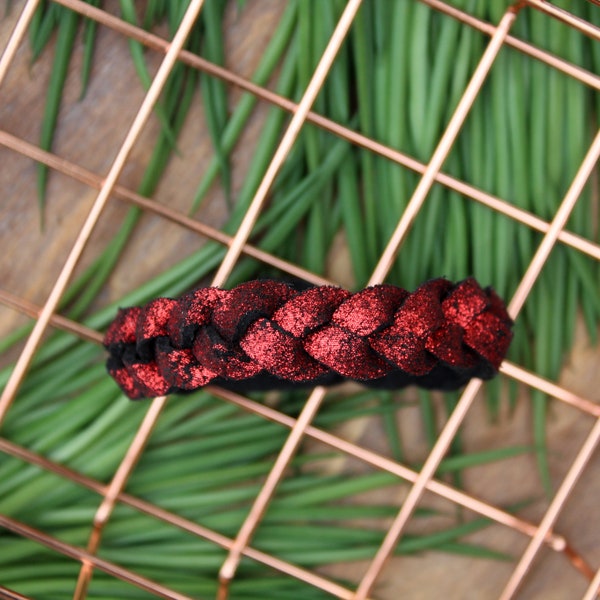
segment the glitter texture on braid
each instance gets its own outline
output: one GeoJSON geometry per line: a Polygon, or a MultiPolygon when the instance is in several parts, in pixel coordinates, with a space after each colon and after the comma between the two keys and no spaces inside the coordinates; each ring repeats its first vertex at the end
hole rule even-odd
{"type": "Polygon", "coordinates": [[[178,299],[158,298],[144,306],[121,309],[105,335],[104,344],[110,354],[106,368],[128,397],[135,399],[189,391],[211,384],[237,390],[278,389],[301,386],[330,385],[350,378],[372,387],[397,388],[412,384],[431,389],[455,390],[474,377],[489,379],[495,375],[512,339],[512,322],[501,299],[490,288],[482,289],[472,277],[456,284],[441,278],[428,281],[411,293],[392,285],[377,285],[355,293],[331,286],[317,286],[301,291],[288,284],[270,280],[251,281],[229,290],[214,288],[199,289],[178,299]]]}

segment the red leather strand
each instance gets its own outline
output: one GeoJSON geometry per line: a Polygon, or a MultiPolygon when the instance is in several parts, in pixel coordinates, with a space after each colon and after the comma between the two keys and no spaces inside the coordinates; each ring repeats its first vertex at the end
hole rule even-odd
{"type": "Polygon", "coordinates": [[[411,293],[390,284],[374,286],[353,294],[340,288],[322,286],[300,291],[287,284],[269,280],[244,283],[231,290],[212,288],[199,289],[179,299],[158,298],[144,306],[121,309],[105,335],[104,344],[110,354],[107,365],[109,372],[129,398],[153,397],[179,391],[188,392],[211,383],[242,389],[272,388],[299,385],[331,384],[349,378],[374,386],[397,387],[412,384],[438,389],[457,389],[472,377],[489,378],[495,375],[512,339],[512,322],[501,299],[489,288],[483,289],[470,277],[456,285],[442,278],[428,281],[411,293]]]}

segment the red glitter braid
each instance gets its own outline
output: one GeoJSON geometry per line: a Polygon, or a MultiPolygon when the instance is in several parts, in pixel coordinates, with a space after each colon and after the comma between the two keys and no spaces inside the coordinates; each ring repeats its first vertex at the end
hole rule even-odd
{"type": "Polygon", "coordinates": [[[269,280],[250,281],[229,290],[203,287],[179,299],[158,298],[144,306],[121,309],[106,333],[104,344],[110,354],[106,369],[131,399],[191,391],[211,383],[234,389],[246,390],[334,384],[348,377],[371,386],[393,388],[413,384],[432,389],[457,389],[473,377],[488,379],[495,375],[510,343],[512,322],[501,300],[491,288],[483,289],[470,277],[456,285],[442,278],[428,281],[412,293],[391,285],[377,285],[355,293],[331,286],[319,286],[300,291],[288,284],[269,280]]]}

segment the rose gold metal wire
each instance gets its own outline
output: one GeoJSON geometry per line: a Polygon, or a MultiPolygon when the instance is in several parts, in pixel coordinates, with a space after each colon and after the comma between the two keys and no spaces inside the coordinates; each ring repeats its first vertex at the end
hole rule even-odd
{"type": "MultiPolygon", "coordinates": [[[[309,111],[306,120],[348,141],[396,162],[422,175],[426,167],[422,162],[315,113],[309,111]]],[[[534,215],[468,184],[443,173],[436,173],[435,178],[437,182],[479,202],[509,217],[544,233],[548,230],[548,223],[534,215]]],[[[184,63],[216,76],[245,90],[262,99],[293,113],[298,109],[297,104],[277,94],[255,84],[186,50],[182,50],[179,57],[184,63]]],[[[168,47],[168,43],[161,38],[125,22],[79,0],[56,0],[64,5],[141,42],[152,48],[163,51],[168,47]]],[[[447,9],[442,12],[490,34],[494,27],[458,10],[433,0],[422,0],[436,10],[447,9]]],[[[595,258],[600,260],[600,245],[565,231],[561,231],[561,241],[595,258]]],[[[578,67],[565,62],[561,66],[563,71],[571,77],[578,78],[578,67]]],[[[550,54],[541,50],[538,59],[549,63],[550,54]]],[[[520,50],[531,55],[535,48],[526,44],[520,50]]],[[[600,90],[600,77],[596,77],[595,87],[600,90]]],[[[511,38],[507,35],[507,44],[511,38]]]]}
{"type": "Polygon", "coordinates": [[[1,585],[0,586],[0,599],[3,600],[31,600],[31,599],[19,593],[9,589],[1,585]]]}
{"type": "MultiPolygon", "coordinates": [[[[409,156],[315,113],[309,111],[306,120],[350,142],[394,161],[422,175],[426,167],[423,163],[409,156]]],[[[496,197],[443,173],[437,173],[435,179],[439,183],[479,202],[509,217],[544,233],[548,230],[548,223],[534,215],[496,197]]],[[[290,100],[255,84],[186,50],[182,50],[179,55],[182,62],[204,71],[245,90],[262,99],[293,113],[297,110],[298,105],[290,100]]],[[[168,46],[167,42],[161,38],[142,30],[79,0],[57,0],[58,2],[95,20],[154,49],[165,51],[168,46]]],[[[494,27],[465,13],[434,0],[421,0],[433,8],[444,12],[450,16],[490,34],[494,27]]],[[[561,241],[595,258],[600,260],[600,245],[565,231],[561,231],[561,241]]],[[[578,78],[579,68],[563,61],[560,69],[573,78],[578,78]]],[[[536,58],[557,68],[559,67],[548,60],[553,56],[541,50],[536,58]]],[[[523,43],[523,47],[519,46],[520,50],[531,55],[536,48],[523,43]]],[[[600,77],[594,76],[595,88],[600,90],[600,77]]],[[[507,36],[507,45],[512,38],[507,36]]],[[[513,40],[514,46],[519,40],[513,40]]]]}
{"type": "MultiPolygon", "coordinates": [[[[535,535],[536,526],[442,483],[432,480],[427,482],[427,489],[432,492],[529,536],[535,535]]],[[[304,434],[380,469],[394,474],[409,481],[416,481],[417,473],[406,467],[312,426],[308,426],[304,434]]],[[[107,486],[0,438],[0,450],[62,476],[99,493],[103,493],[107,486]]],[[[123,493],[119,489],[115,499],[177,526],[227,548],[231,546],[232,541],[209,530],[123,493]]],[[[247,547],[246,555],[342,598],[350,598],[352,593],[341,586],[284,562],[272,562],[259,552],[247,547]]],[[[211,386],[208,391],[262,417],[291,428],[295,423],[294,419],[233,392],[211,386]]],[[[569,548],[563,536],[548,532],[544,541],[555,551],[565,553],[573,565],[585,575],[590,572],[590,568],[575,551],[566,552],[569,548]]],[[[53,315],[53,324],[100,344],[102,335],[70,320],[53,315]]],[[[35,317],[41,309],[0,290],[0,301],[35,317]]],[[[81,557],[85,569],[90,570],[93,564],[81,557]]],[[[79,591],[84,592],[86,588],[81,587],[79,591]]]]}
{"type": "Polygon", "coordinates": [[[222,262],[213,279],[212,285],[217,286],[224,285],[240,255],[244,244],[247,240],[278,172],[290,151],[324,82],[354,18],[363,0],[349,0],[341,16],[322,56],[274,155],[252,200],[222,262]]]}
{"type": "Polygon", "coordinates": [[[0,59],[0,87],[11,63],[22,40],[25,35],[30,22],[40,1],[38,0],[28,0],[19,17],[0,59]]]}
{"type": "MultiPolygon", "coordinates": [[[[551,251],[556,239],[558,231],[565,225],[573,208],[600,156],[600,130],[599,130],[576,175],[552,223],[550,230],[544,238],[532,260],[508,308],[511,315],[519,312],[551,251]]],[[[538,538],[544,534],[555,521],[566,500],[600,439],[600,420],[599,418],[582,447],[543,518],[536,535],[531,541],[509,581],[501,597],[504,600],[511,599],[521,583],[540,547],[538,538]]]]}
{"type": "Polygon", "coordinates": [[[166,401],[166,397],[160,397],[153,401],[138,431],[133,443],[129,447],[127,452],[116,473],[94,518],[94,523],[95,527],[101,528],[108,518],[113,508],[119,493],[123,490],[127,479],[134,465],[138,460],[145,444],[156,423],[156,421],[166,401]]]}
{"type": "Polygon", "coordinates": [[[167,53],[112,165],[101,189],[93,204],[62,269],[58,276],[39,317],[13,369],[0,398],[0,426],[35,353],[49,322],[51,316],[55,310],[81,255],[123,168],[130,152],[148,118],[177,59],[178,53],[186,39],[190,29],[204,0],[191,0],[190,5],[167,53]]]}
{"type": "MultiPolygon", "coordinates": [[[[442,172],[435,174],[435,181],[512,219],[542,233],[546,233],[550,227],[549,223],[531,213],[442,172]]],[[[87,185],[100,189],[103,181],[102,177],[67,160],[40,148],[5,131],[0,130],[0,144],[48,166],[87,185]]],[[[116,185],[112,193],[117,197],[168,219],[225,245],[230,245],[232,237],[215,228],[190,218],[160,203],[136,193],[120,185],[116,185]]],[[[317,125],[322,118],[324,128],[357,145],[385,157],[422,175],[425,171],[425,164],[391,148],[317,115],[312,121],[317,125]]],[[[326,285],[325,279],[313,273],[248,244],[244,244],[242,252],[317,285],[326,285]]],[[[561,242],[600,261],[600,245],[567,231],[562,230],[558,238],[561,242]]]]}
{"type": "MultiPolygon", "coordinates": [[[[164,52],[168,46],[168,42],[157,36],[133,25],[129,24],[114,16],[79,0],[53,0],[58,4],[68,7],[115,30],[147,46],[164,52]]],[[[555,69],[564,73],[591,87],[600,90],[600,77],[582,68],[510,35],[506,39],[506,44],[529,56],[547,64],[555,69]]],[[[263,99],[276,98],[277,94],[241,78],[230,71],[212,63],[184,49],[180,54],[180,61],[205,71],[242,88],[263,99]]],[[[440,0],[418,0],[418,1],[487,35],[491,36],[495,29],[494,25],[477,18],[440,0]]],[[[293,112],[294,109],[285,109],[293,112]]]]}
{"type": "MultiPolygon", "coordinates": [[[[20,362],[24,362],[26,367],[60,299],[75,266],[108,198],[116,184],[117,179],[135,142],[139,136],[177,60],[178,55],[199,15],[204,0],[191,0],[176,31],[171,44],[158,70],[113,164],[67,262],[71,261],[71,266],[65,267],[59,276],[55,288],[51,294],[54,298],[52,302],[48,300],[28,341],[34,338],[31,351],[27,355],[27,344],[17,363],[16,372],[20,362]],[[37,329],[41,330],[37,338],[33,337],[37,329]],[[80,247],[75,250],[81,238],[80,247]],[[26,359],[21,361],[24,354],[26,359]]],[[[143,421],[117,470],[95,515],[87,549],[89,555],[95,555],[101,540],[103,527],[111,515],[117,498],[139,458],[165,404],[167,397],[154,398],[143,421]]],[[[86,597],[94,566],[87,557],[83,561],[74,594],[74,600],[82,600],[86,597]]]]}
{"type": "Polygon", "coordinates": [[[505,360],[500,367],[500,372],[518,381],[556,398],[563,402],[572,406],[595,417],[600,417],[600,405],[571,392],[533,373],[505,360]]]}
{"type": "MultiPolygon", "coordinates": [[[[573,392],[555,384],[505,359],[500,368],[500,372],[514,380],[545,393],[594,417],[600,417],[600,405],[573,392]]],[[[102,334],[79,323],[54,313],[49,323],[58,328],[71,333],[81,338],[98,344],[102,344],[102,334]]],[[[12,308],[35,319],[39,316],[41,308],[27,300],[18,297],[0,287],[0,303],[12,308]]],[[[324,285],[335,285],[333,281],[325,280],[324,285]]]]}
{"type": "MultiPolygon", "coordinates": [[[[369,280],[369,285],[374,285],[383,281],[392,264],[401,243],[424,202],[427,195],[435,180],[434,175],[438,172],[446,158],[476,96],[511,25],[517,15],[511,9],[502,20],[461,99],[419,183],[369,280]]],[[[238,539],[244,540],[244,546],[256,528],[306,428],[314,417],[325,394],[325,388],[317,387],[309,397],[299,417],[297,422],[270,472],[238,534],[238,539]]],[[[239,561],[239,553],[235,556],[233,548],[220,570],[220,579],[223,583],[217,600],[225,600],[227,596],[227,585],[232,578],[239,561]]],[[[364,600],[369,594],[371,583],[367,583],[356,592],[364,600]]]]}
{"type": "MultiPolygon", "coordinates": [[[[432,479],[428,484],[428,489],[437,494],[530,536],[536,532],[535,526],[432,479]]],[[[305,433],[310,437],[366,462],[382,470],[386,470],[410,481],[414,481],[417,475],[414,471],[385,458],[309,425],[305,433]]],[[[38,455],[7,440],[0,438],[0,450],[10,455],[53,472],[89,489],[102,494],[107,486],[88,477],[38,455]]],[[[230,539],[162,509],[119,491],[118,500],[148,514],[213,542],[228,549],[232,543],[230,539]]],[[[247,556],[323,589],[341,598],[350,598],[352,593],[344,588],[317,576],[311,577],[311,573],[299,568],[249,548],[244,552],[247,556]]],[[[296,423],[294,419],[244,397],[229,391],[212,387],[208,390],[246,410],[290,428],[296,423]]],[[[545,540],[551,548],[558,552],[566,552],[568,545],[563,537],[549,532],[545,540]]],[[[590,569],[582,558],[572,551],[568,558],[581,572],[588,573],[590,569]]]]}
{"type": "MultiPolygon", "coordinates": [[[[88,541],[87,552],[92,555],[96,554],[101,541],[103,528],[110,517],[120,494],[124,488],[129,476],[140,457],[150,435],[153,430],[166,402],[166,397],[162,396],[153,400],[133,440],[106,490],[104,497],[93,519],[93,528],[88,541]]],[[[93,570],[93,563],[84,559],[80,572],[74,594],[74,600],[81,600],[86,597],[93,570]]]]}
{"type": "Polygon", "coordinates": [[[582,596],[582,600],[596,600],[597,597],[600,596],[600,567],[595,575],[595,576],[583,597],[582,596]]]}
{"type": "MultiPolygon", "coordinates": [[[[64,159],[60,158],[10,134],[0,130],[0,144],[12,149],[92,187],[100,189],[103,181],[100,176],[64,159]]],[[[231,236],[191,218],[160,203],[142,196],[117,184],[112,192],[114,196],[168,219],[195,232],[226,245],[231,243],[231,236]]],[[[505,202],[455,179],[450,187],[500,212],[541,232],[547,232],[550,224],[505,202]],[[471,188],[468,192],[464,188],[471,188]]],[[[315,285],[335,285],[331,281],[246,243],[242,249],[243,253],[315,285]]],[[[600,246],[568,232],[561,230],[559,236],[560,241],[600,261],[600,246]]],[[[441,184],[445,178],[453,179],[439,172],[435,177],[441,184]]],[[[424,172],[426,166],[422,165],[417,172],[424,172]]]]}
{"type": "Polygon", "coordinates": [[[526,272],[513,296],[508,308],[508,312],[514,319],[520,311],[532,287],[557,240],[559,231],[565,226],[570,215],[589,178],[592,173],[600,155],[600,131],[599,129],[575,176],[548,230],[529,265],[526,272]]]}
{"type": "MultiPolygon", "coordinates": [[[[532,536],[536,530],[535,526],[504,511],[432,479],[426,482],[426,488],[436,494],[527,535],[532,536]]],[[[418,475],[415,471],[361,447],[346,441],[312,426],[308,426],[305,431],[306,435],[360,460],[412,482],[416,481],[418,475]]],[[[296,424],[294,419],[233,392],[210,386],[212,393],[262,417],[291,428],[296,424]]],[[[600,406],[581,398],[534,375],[537,388],[583,410],[600,417],[600,406]]],[[[585,574],[589,574],[590,569],[582,558],[573,551],[567,552],[568,547],[563,537],[550,532],[545,537],[546,543],[557,552],[564,552],[575,567],[585,574]]],[[[100,344],[102,335],[68,319],[54,315],[53,324],[100,344]]],[[[40,309],[31,303],[21,300],[0,289],[0,301],[35,318],[40,309]]],[[[0,440],[0,449],[32,462],[31,455],[16,452],[9,442],[4,442],[8,447],[0,440]]],[[[121,488],[117,488],[113,501],[123,498],[121,488]]],[[[86,481],[82,484],[97,490],[104,487],[99,483],[95,488],[86,481]]],[[[515,372],[521,371],[527,375],[526,371],[513,366],[515,372]]],[[[64,475],[66,470],[52,469],[64,475]]],[[[509,376],[512,369],[504,369],[509,376]]],[[[35,459],[34,464],[40,464],[40,459],[35,459]]]]}
{"type": "MultiPolygon", "coordinates": [[[[50,320],[50,324],[58,328],[73,334],[85,340],[100,344],[102,343],[102,336],[100,333],[74,321],[57,314],[53,314],[50,320]]],[[[0,289],[0,303],[31,317],[37,320],[42,308],[27,300],[20,298],[1,288],[0,289]]]]}
{"type": "Polygon", "coordinates": [[[593,568],[588,564],[582,561],[582,558],[578,554],[573,547],[567,544],[564,551],[565,555],[569,558],[574,567],[582,573],[588,581],[592,582],[595,575],[593,568]]]}
{"type": "MultiPolygon", "coordinates": [[[[555,69],[575,78],[589,85],[598,89],[599,77],[552,54],[525,42],[510,35],[506,39],[506,45],[514,48],[542,62],[544,62],[555,69]]],[[[452,17],[481,32],[491,36],[496,28],[492,24],[481,20],[441,0],[418,0],[421,2],[442,13],[452,17]]]]}
{"type": "MultiPolygon", "coordinates": [[[[274,155],[245,216],[213,280],[213,285],[222,285],[226,280],[240,254],[242,246],[247,239],[275,177],[289,152],[328,73],[361,4],[362,0],[349,0],[332,34],[281,142],[274,155]]],[[[302,437],[305,428],[318,408],[325,394],[323,387],[315,389],[309,398],[296,424],[283,446],[237,535],[233,545],[219,572],[219,582],[218,599],[225,600],[228,596],[230,583],[235,574],[241,558],[243,548],[247,546],[267,506],[284,469],[295,452],[302,437]]]]}
{"type": "MultiPolygon", "coordinates": [[[[178,528],[184,531],[205,539],[228,550],[234,541],[230,538],[129,494],[120,491],[118,501],[139,511],[178,528]]],[[[296,578],[344,600],[350,600],[354,592],[317,574],[250,547],[244,549],[244,555],[271,568],[296,578]]],[[[0,451],[40,467],[70,480],[99,494],[103,494],[106,488],[104,484],[52,461],[14,443],[0,437],[0,451]]],[[[560,543],[560,535],[555,542],[560,543]]]]}
{"type": "MultiPolygon", "coordinates": [[[[401,509],[389,530],[379,550],[364,576],[358,588],[355,600],[362,600],[371,588],[389,556],[400,539],[407,523],[423,493],[426,481],[432,477],[468,411],[478,391],[482,384],[481,380],[474,379],[467,386],[448,421],[425,462],[417,480],[411,489],[401,509]]],[[[539,275],[556,241],[560,229],[564,226],[600,155],[600,130],[585,157],[551,224],[550,228],[536,252],[509,305],[508,311],[513,319],[517,316],[535,281],[539,275]]],[[[517,586],[530,564],[523,559],[524,566],[515,577],[513,585],[517,586]]],[[[561,501],[551,505],[552,510],[560,510],[564,501],[561,495],[561,501]]],[[[532,543],[529,547],[532,555],[536,553],[539,546],[532,543]]],[[[578,476],[581,471],[577,471],[574,477],[578,476]]],[[[531,560],[528,554],[527,561],[531,560]]]]}
{"type": "Polygon", "coordinates": [[[122,580],[163,598],[171,600],[193,600],[193,599],[168,588],[106,560],[96,557],[82,549],[47,535],[40,531],[6,516],[0,513],[0,526],[62,554],[76,560],[84,560],[99,569],[122,580]]]}
{"type": "MultiPolygon", "coordinates": [[[[147,198],[120,185],[116,185],[113,191],[113,196],[117,198],[161,216],[188,229],[227,246],[231,243],[232,237],[225,233],[190,217],[154,200],[147,198]]],[[[48,166],[76,180],[100,190],[103,180],[101,176],[46,151],[4,131],[0,131],[0,145],[5,146],[48,166]]],[[[315,285],[324,285],[331,284],[328,280],[299,266],[279,258],[247,243],[242,247],[242,252],[247,255],[315,285]]],[[[597,249],[600,257],[600,245],[597,249]]]]}
{"type": "MultiPolygon", "coordinates": [[[[479,514],[531,537],[537,531],[536,526],[505,511],[477,499],[472,496],[434,479],[427,481],[427,489],[439,496],[463,506],[479,514]]],[[[305,430],[305,435],[381,470],[386,471],[410,482],[415,482],[419,473],[403,465],[362,447],[347,441],[309,424],[305,430]]],[[[262,417],[290,428],[295,427],[296,419],[235,393],[221,388],[211,388],[212,393],[262,417]]],[[[558,552],[563,552],[567,546],[564,536],[549,532],[546,541],[549,547],[558,552]]]]}
{"type": "MultiPolygon", "coordinates": [[[[472,380],[467,386],[457,406],[430,453],[417,479],[414,483],[399,513],[389,529],[381,545],[360,582],[354,600],[364,600],[370,592],[378,576],[401,537],[405,526],[425,490],[426,482],[431,479],[469,407],[481,384],[481,380],[472,380]]],[[[509,9],[502,18],[485,51],[439,143],[430,163],[431,170],[438,171],[446,157],[496,57],[500,50],[517,14],[515,10],[509,9]]],[[[423,185],[424,176],[403,215],[396,231],[406,232],[405,217],[418,193],[425,196],[434,182],[430,175],[423,185]]],[[[391,265],[396,254],[385,249],[375,273],[391,265]]]]}
{"type": "MultiPolygon", "coordinates": [[[[537,528],[523,520],[447,485],[432,479],[426,483],[427,489],[436,494],[527,535],[533,535],[537,528]]],[[[414,482],[419,474],[409,468],[368,450],[310,425],[305,430],[306,435],[329,446],[378,468],[389,472],[409,481],[414,482]]],[[[267,406],[258,403],[236,393],[214,386],[208,386],[207,391],[259,416],[290,428],[295,426],[296,420],[267,406]]],[[[534,375],[537,384],[535,387],[595,416],[600,417],[600,406],[593,403],[534,375]]],[[[85,339],[98,343],[102,341],[101,334],[66,318],[54,315],[51,323],[62,329],[75,333],[85,339]]],[[[0,289],[0,302],[35,318],[39,314],[40,308],[5,291],[0,289]]],[[[549,546],[557,552],[563,552],[568,547],[565,538],[550,532],[546,539],[549,546]]],[[[513,365],[512,370],[524,373],[521,378],[531,374],[513,365]]],[[[116,490],[115,500],[122,497],[121,489],[116,490]]],[[[579,556],[575,555],[572,562],[578,561],[583,562],[579,556]]],[[[9,446],[11,455],[15,455],[14,446],[9,446]]],[[[6,450],[0,437],[0,450],[6,450]]],[[[31,456],[18,454],[23,457],[31,462],[31,456]]],[[[511,376],[511,369],[506,369],[507,375],[511,376]]],[[[37,458],[35,464],[39,464],[37,458]]],[[[102,484],[97,485],[103,488],[102,484]]]]}
{"type": "MultiPolygon", "coordinates": [[[[549,223],[538,217],[505,201],[444,173],[439,172],[434,175],[435,181],[508,217],[542,233],[546,233],[550,227],[549,223]]],[[[90,186],[100,189],[103,181],[102,177],[75,164],[42,149],[5,131],[0,130],[0,144],[48,166],[66,175],[90,186]]],[[[232,237],[220,231],[153,200],[142,196],[122,186],[116,185],[113,191],[114,196],[162,216],[187,228],[226,245],[231,243],[232,237]]],[[[312,122],[355,144],[367,149],[421,174],[425,173],[426,165],[404,154],[350,130],[328,119],[315,115],[312,122]]],[[[246,243],[241,252],[317,285],[324,285],[328,283],[325,279],[307,270],[272,255],[246,243]]],[[[600,245],[567,231],[561,230],[559,237],[560,241],[600,261],[600,245]]]]}
{"type": "MultiPolygon", "coordinates": [[[[428,490],[500,523],[531,536],[535,533],[536,527],[495,507],[437,481],[431,480],[426,483],[428,490]]],[[[380,469],[385,470],[409,481],[416,481],[417,473],[388,459],[309,425],[304,434],[380,469]]],[[[63,476],[100,493],[105,489],[104,485],[0,438],[0,450],[63,476]]],[[[205,529],[164,511],[158,513],[153,506],[118,492],[116,499],[156,517],[167,521],[225,547],[231,547],[226,539],[205,529]]],[[[227,390],[211,387],[212,393],[262,417],[292,428],[296,420],[270,408],[227,390]]],[[[537,388],[596,416],[600,416],[600,407],[534,375],[537,388]]],[[[102,334],[58,315],[53,315],[51,324],[91,341],[101,344],[102,334]]],[[[572,551],[567,553],[568,546],[562,536],[549,533],[545,541],[556,551],[566,553],[574,566],[585,574],[590,570],[583,559],[572,551]]],[[[1,289],[0,302],[35,318],[42,309],[1,289]]],[[[271,564],[261,555],[255,555],[249,547],[246,555],[308,582],[311,573],[300,569],[301,577],[289,563],[271,564]]],[[[519,380],[518,371],[527,372],[515,366],[511,369],[505,369],[506,361],[502,366],[506,374],[519,380]]],[[[327,591],[331,586],[320,580],[316,586],[327,591]]],[[[346,590],[343,594],[333,593],[339,597],[349,597],[346,590]]]]}
{"type": "Polygon", "coordinates": [[[527,4],[548,15],[562,22],[588,36],[596,40],[600,41],[600,28],[599,28],[584,20],[552,4],[546,0],[524,0],[527,4]]]}
{"type": "Polygon", "coordinates": [[[582,446],[544,516],[535,535],[530,542],[501,595],[499,600],[511,600],[521,584],[525,575],[529,569],[541,546],[543,538],[553,525],[558,517],[572,490],[577,482],[600,440],[600,419],[597,419],[594,426],[582,446]]]}
{"type": "Polygon", "coordinates": [[[392,265],[401,242],[424,202],[426,197],[434,183],[435,179],[447,157],[475,99],[494,61],[496,54],[500,51],[507,32],[515,17],[515,12],[509,11],[502,21],[482,57],[441,138],[402,216],[369,281],[369,286],[382,282],[392,265]]]}

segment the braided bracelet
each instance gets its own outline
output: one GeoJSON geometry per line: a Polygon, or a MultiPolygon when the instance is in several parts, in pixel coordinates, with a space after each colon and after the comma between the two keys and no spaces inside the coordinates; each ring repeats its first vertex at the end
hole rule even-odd
{"type": "Polygon", "coordinates": [[[491,288],[482,289],[472,277],[456,284],[440,278],[428,281],[412,293],[392,285],[377,285],[355,293],[331,286],[318,286],[300,291],[290,284],[269,280],[252,281],[227,290],[212,287],[199,289],[178,299],[158,298],[144,306],[121,309],[105,335],[104,344],[109,353],[107,369],[128,397],[135,399],[195,390],[210,383],[237,390],[266,389],[334,384],[348,378],[373,387],[396,388],[412,384],[431,389],[455,390],[474,377],[489,379],[495,375],[512,339],[512,322],[501,300],[491,288]]]}

